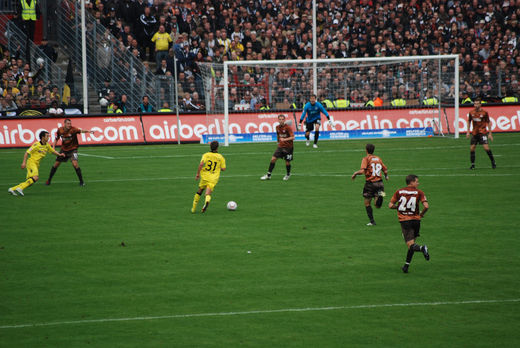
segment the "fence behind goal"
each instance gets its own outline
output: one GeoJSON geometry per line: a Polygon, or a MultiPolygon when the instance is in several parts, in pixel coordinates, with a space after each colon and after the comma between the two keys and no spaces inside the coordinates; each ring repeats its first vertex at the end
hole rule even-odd
{"type": "MultiPolygon", "coordinates": [[[[459,87],[457,55],[445,55],[441,56],[424,56],[342,59],[257,61],[228,61],[222,64],[204,63],[199,64],[204,85],[207,115],[223,114],[227,123],[229,112],[261,112],[293,109],[300,111],[311,95],[316,94],[319,101],[329,110],[350,110],[358,108],[385,107],[383,108],[417,107],[433,109],[435,117],[432,126],[442,133],[443,108],[454,108],[458,119],[458,101],[459,87]]],[[[457,138],[459,132],[455,130],[457,138]]]]}

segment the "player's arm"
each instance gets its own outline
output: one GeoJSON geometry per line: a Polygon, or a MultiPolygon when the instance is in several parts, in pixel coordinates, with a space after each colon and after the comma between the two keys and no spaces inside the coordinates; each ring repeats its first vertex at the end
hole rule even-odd
{"type": "Polygon", "coordinates": [[[302,124],[308,111],[308,104],[306,103],[303,109],[300,119],[300,124],[302,124]]]}
{"type": "Polygon", "coordinates": [[[420,216],[421,218],[424,217],[425,213],[428,211],[429,207],[427,200],[422,202],[423,208],[424,209],[420,212],[420,216]]]}
{"type": "Polygon", "coordinates": [[[329,126],[334,130],[335,129],[331,119],[331,117],[325,108],[320,102],[318,105],[321,112],[327,117],[329,126]]]}
{"type": "Polygon", "coordinates": [[[396,209],[399,207],[396,205],[397,199],[394,197],[392,197],[391,201],[390,199],[389,205],[388,205],[390,209],[396,209]]]}
{"type": "Polygon", "coordinates": [[[205,164],[205,162],[203,161],[201,161],[198,167],[195,179],[198,180],[200,176],[200,172],[204,166],[205,164]]]}
{"type": "Polygon", "coordinates": [[[488,138],[492,141],[493,141],[493,137],[491,127],[489,120],[489,116],[486,112],[487,120],[486,126],[488,130],[488,138]]]}
{"type": "Polygon", "coordinates": [[[80,132],[78,133],[89,133],[93,134],[95,132],[92,130],[86,130],[80,129],[80,132]]]}
{"type": "Polygon", "coordinates": [[[21,165],[21,169],[25,169],[26,167],[26,163],[29,153],[30,152],[25,152],[23,160],[21,165]]]}
{"type": "Polygon", "coordinates": [[[468,119],[467,126],[466,137],[469,138],[470,134],[471,117],[471,114],[468,114],[468,119]]]}
{"type": "Polygon", "coordinates": [[[352,178],[351,176],[352,180],[354,180],[356,176],[364,174],[364,169],[361,169],[353,173],[352,178]]]}

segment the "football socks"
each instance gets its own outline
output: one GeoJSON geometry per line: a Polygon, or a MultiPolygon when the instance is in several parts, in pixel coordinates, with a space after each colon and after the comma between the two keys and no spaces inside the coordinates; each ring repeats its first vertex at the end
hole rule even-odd
{"type": "Polygon", "coordinates": [[[373,223],[374,222],[373,211],[371,206],[366,206],[366,209],[367,215],[370,221],[371,222],[373,223]]]}
{"type": "Polygon", "coordinates": [[[59,167],[53,167],[55,166],[51,167],[51,169],[48,180],[46,180],[50,183],[52,179],[58,168],[59,167]]]}
{"type": "Polygon", "coordinates": [[[195,212],[196,207],[200,199],[201,195],[199,193],[195,193],[193,201],[192,210],[192,212],[195,212]]]}
{"type": "Polygon", "coordinates": [[[83,179],[81,169],[82,168],[78,167],[76,168],[75,169],[76,173],[81,184],[82,182],[83,184],[83,179]]]}
{"type": "Polygon", "coordinates": [[[470,156],[471,164],[474,165],[475,161],[475,151],[470,151],[470,156]]]}
{"type": "Polygon", "coordinates": [[[269,168],[267,174],[270,176],[275,166],[275,162],[270,163],[272,162],[270,162],[269,168]]]}
{"type": "Polygon", "coordinates": [[[315,131],[314,144],[317,144],[319,137],[319,130],[317,130],[315,131]]]}
{"type": "Polygon", "coordinates": [[[17,188],[21,188],[23,190],[32,185],[35,181],[34,182],[33,178],[30,178],[28,179],[24,182],[18,185],[17,188]]]}
{"type": "Polygon", "coordinates": [[[489,158],[492,164],[492,165],[496,166],[495,164],[494,157],[491,150],[487,150],[489,151],[486,151],[489,158]]]}
{"type": "Polygon", "coordinates": [[[287,176],[288,175],[290,175],[291,169],[291,165],[286,165],[287,176]]]}

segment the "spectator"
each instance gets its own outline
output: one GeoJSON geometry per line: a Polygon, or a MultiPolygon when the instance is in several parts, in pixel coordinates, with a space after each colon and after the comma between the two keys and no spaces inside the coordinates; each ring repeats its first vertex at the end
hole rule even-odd
{"type": "Polygon", "coordinates": [[[159,31],[154,34],[151,41],[155,43],[155,51],[156,65],[160,65],[162,60],[167,58],[170,45],[172,42],[170,35],[165,30],[165,25],[159,25],[159,31]]]}
{"type": "Polygon", "coordinates": [[[142,99],[142,103],[140,103],[138,108],[137,111],[137,112],[144,113],[149,113],[154,111],[154,110],[151,104],[149,104],[149,97],[145,95],[142,99]]]}
{"type": "Polygon", "coordinates": [[[149,7],[145,7],[143,13],[139,16],[139,21],[141,28],[141,35],[140,40],[142,47],[142,58],[146,60],[146,56],[148,53],[148,61],[153,61],[154,49],[153,44],[151,40],[154,35],[156,28],[157,21],[153,15],[152,17],[149,7]]]}
{"type": "Polygon", "coordinates": [[[56,62],[57,60],[58,54],[54,48],[53,46],[49,45],[47,38],[43,38],[39,47],[52,62],[56,62]]]}
{"type": "Polygon", "coordinates": [[[50,116],[56,117],[60,117],[64,115],[64,110],[60,107],[59,106],[57,101],[55,100],[53,100],[51,104],[51,107],[47,110],[47,114],[50,116]]]}

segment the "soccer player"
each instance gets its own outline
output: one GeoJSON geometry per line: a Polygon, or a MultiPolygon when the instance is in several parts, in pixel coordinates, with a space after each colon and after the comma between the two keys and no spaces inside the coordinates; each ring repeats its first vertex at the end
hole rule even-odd
{"type": "Polygon", "coordinates": [[[48,152],[53,153],[60,157],[66,155],[56,152],[48,142],[50,136],[48,131],[42,131],[38,134],[40,140],[32,144],[30,148],[25,152],[21,168],[23,169],[27,169],[26,181],[8,189],[9,194],[24,196],[23,190],[35,183],[39,178],[39,167],[41,159],[45,157],[48,152]]]}
{"type": "Polygon", "coordinates": [[[352,178],[353,181],[357,175],[365,174],[366,180],[363,190],[364,203],[368,217],[370,221],[366,226],[371,226],[376,225],[373,215],[373,212],[371,204],[372,199],[375,199],[375,208],[381,208],[385,194],[382,176],[384,174],[386,180],[388,180],[388,170],[382,161],[378,156],[373,155],[376,146],[372,144],[367,144],[365,148],[366,150],[366,155],[362,160],[360,170],[353,173],[352,178]]]}
{"type": "Polygon", "coordinates": [[[475,170],[475,151],[477,144],[481,144],[488,155],[489,159],[490,159],[492,168],[495,169],[496,165],[493,154],[488,144],[488,137],[492,142],[493,138],[491,131],[490,122],[488,112],[481,108],[481,98],[476,98],[474,102],[474,109],[468,113],[468,123],[466,137],[470,138],[470,125],[473,125],[472,135],[470,143],[470,157],[471,163],[470,170],[475,170]]]}
{"type": "MultiPolygon", "coordinates": [[[[333,124],[328,113],[321,103],[317,101],[316,95],[312,94],[310,98],[310,101],[305,104],[300,120],[300,125],[302,125],[305,118],[306,128],[305,135],[306,139],[306,145],[309,146],[310,144],[309,136],[311,131],[315,131],[313,148],[318,148],[317,144],[319,136],[319,131],[321,124],[321,113],[323,113],[327,118],[330,126],[333,130],[334,128],[333,124]]],[[[299,128],[303,129],[302,127],[299,128]]]]}
{"type": "Polygon", "coordinates": [[[82,175],[81,169],[78,163],[78,154],[77,150],[79,146],[77,135],[81,133],[93,133],[93,130],[84,130],[72,126],[70,119],[64,119],[64,126],[60,127],[57,132],[54,146],[56,146],[59,140],[61,139],[61,148],[60,153],[65,155],[57,157],[55,162],[51,170],[48,178],[45,184],[50,185],[53,177],[61,163],[66,162],[70,159],[78,177],[80,186],[85,186],[82,175]]]}
{"type": "Polygon", "coordinates": [[[204,189],[206,189],[205,196],[205,202],[201,212],[203,213],[206,211],[211,200],[211,195],[220,177],[220,172],[226,170],[226,164],[225,159],[222,155],[218,153],[218,149],[219,145],[218,141],[212,141],[210,144],[211,151],[204,154],[198,167],[197,173],[195,178],[196,180],[200,179],[198,190],[195,194],[193,201],[191,212],[195,214],[196,207],[204,189]]]}
{"type": "Polygon", "coordinates": [[[422,190],[418,189],[419,181],[416,175],[411,174],[406,177],[406,182],[407,186],[396,191],[389,202],[389,208],[393,209],[397,209],[398,217],[401,226],[403,237],[408,248],[405,265],[401,268],[404,273],[408,273],[408,269],[415,251],[421,251],[428,262],[430,258],[427,245],[420,246],[414,242],[420,235],[420,221],[424,216],[429,207],[426,196],[422,190]],[[423,206],[423,210],[419,212],[420,201],[423,206]]]}
{"type": "Polygon", "coordinates": [[[287,124],[285,122],[285,115],[280,114],[278,117],[279,125],[276,126],[276,129],[278,146],[276,150],[272,156],[267,173],[259,179],[264,180],[271,180],[271,174],[275,166],[275,164],[278,158],[282,158],[285,159],[286,167],[286,174],[283,178],[284,182],[285,181],[289,180],[291,173],[291,162],[293,159],[293,141],[295,138],[292,128],[287,124]]]}

